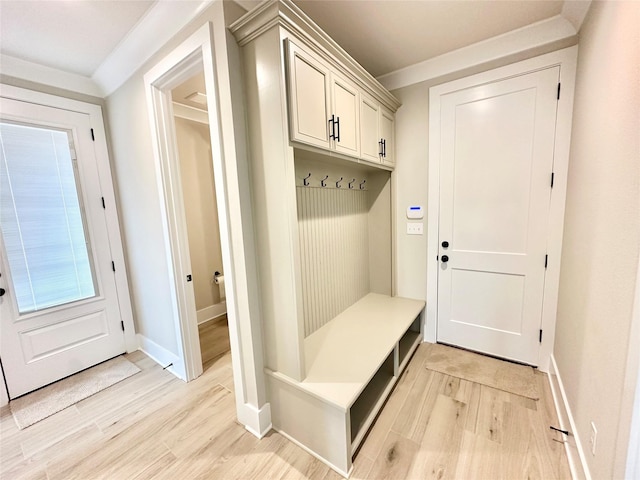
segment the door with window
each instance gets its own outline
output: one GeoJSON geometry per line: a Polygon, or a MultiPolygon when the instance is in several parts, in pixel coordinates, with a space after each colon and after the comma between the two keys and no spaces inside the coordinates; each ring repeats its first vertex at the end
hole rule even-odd
{"type": "Polygon", "coordinates": [[[0,246],[3,295],[0,299],[0,354],[10,398],[14,398],[125,352],[125,340],[118,302],[109,238],[89,115],[0,97],[0,246]]]}
{"type": "Polygon", "coordinates": [[[552,178],[559,66],[458,91],[442,96],[440,113],[441,133],[438,294],[438,341],[533,365],[538,365],[546,259],[547,237],[552,178]]]}

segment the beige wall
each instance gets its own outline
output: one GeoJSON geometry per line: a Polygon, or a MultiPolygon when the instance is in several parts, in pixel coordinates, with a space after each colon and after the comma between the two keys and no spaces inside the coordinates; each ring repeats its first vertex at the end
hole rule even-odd
{"type": "Polygon", "coordinates": [[[176,117],[175,121],[185,210],[196,306],[197,311],[220,302],[219,287],[211,282],[215,271],[223,272],[218,217],[211,156],[211,146],[208,125],[176,117]]]}
{"type": "MultiPolygon", "coordinates": [[[[554,353],[593,479],[612,478],[622,472],[616,462],[616,447],[626,449],[628,433],[617,427],[631,422],[631,407],[621,408],[625,389],[633,389],[637,375],[626,381],[627,356],[640,345],[630,342],[634,290],[640,245],[640,2],[594,2],[581,31],[569,172],[555,349],[554,353]],[[590,421],[594,421],[598,430],[597,455],[590,454],[590,421]]],[[[618,463],[624,462],[624,455],[618,455],[618,463]]]]}

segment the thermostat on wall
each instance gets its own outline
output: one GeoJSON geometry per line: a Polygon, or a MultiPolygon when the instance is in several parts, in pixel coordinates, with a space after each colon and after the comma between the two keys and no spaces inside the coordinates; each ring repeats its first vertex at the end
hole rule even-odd
{"type": "Polygon", "coordinates": [[[407,207],[407,218],[412,219],[422,219],[423,217],[423,207],[421,206],[411,206],[407,207]]]}

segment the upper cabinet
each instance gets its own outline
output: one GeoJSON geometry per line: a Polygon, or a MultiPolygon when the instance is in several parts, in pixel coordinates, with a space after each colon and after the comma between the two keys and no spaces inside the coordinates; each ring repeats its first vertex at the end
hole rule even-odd
{"type": "Polygon", "coordinates": [[[381,107],[380,114],[379,130],[380,142],[380,158],[383,163],[389,166],[395,166],[395,157],[394,153],[395,141],[395,115],[389,111],[381,107]]]}
{"type": "Polygon", "coordinates": [[[287,79],[289,98],[289,121],[291,140],[357,157],[360,153],[359,94],[356,86],[341,76],[317,56],[299,47],[292,40],[287,40],[288,75],[287,79]]]}

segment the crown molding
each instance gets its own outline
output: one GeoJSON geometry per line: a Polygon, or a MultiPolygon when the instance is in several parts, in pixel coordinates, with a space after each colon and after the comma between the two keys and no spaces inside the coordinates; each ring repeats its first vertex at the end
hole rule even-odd
{"type": "Polygon", "coordinates": [[[592,2],[592,0],[579,0],[575,1],[565,1],[562,8],[561,15],[571,23],[576,31],[579,32],[588,12],[592,2]]]}
{"type": "MultiPolygon", "coordinates": [[[[573,23],[562,15],[557,16],[523,27],[415,64],[378,77],[378,81],[389,90],[393,90],[436,78],[468,68],[479,65],[575,36],[577,31],[573,23]]],[[[588,9],[587,5],[584,14],[576,12],[571,14],[575,22],[581,15],[582,21],[588,9]]],[[[582,8],[590,2],[580,2],[582,8]]]]}
{"type": "Polygon", "coordinates": [[[100,88],[104,97],[108,96],[118,88],[152,56],[160,48],[168,42],[183,28],[210,5],[216,0],[202,0],[198,1],[158,1],[153,6],[102,63],[94,73],[92,79],[100,88]]]}
{"type": "Polygon", "coordinates": [[[102,90],[91,78],[35,63],[4,54],[0,54],[0,72],[4,75],[17,78],[31,82],[50,86],[91,96],[103,98],[102,90]]]}

